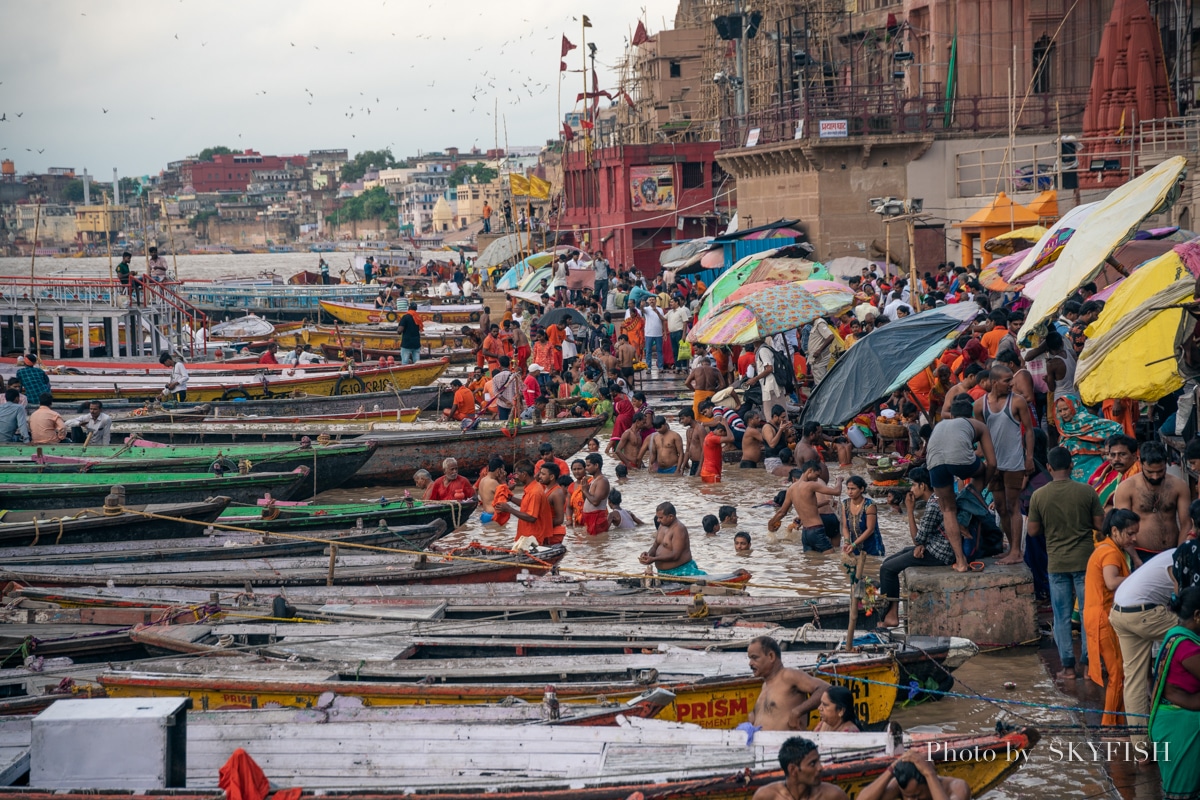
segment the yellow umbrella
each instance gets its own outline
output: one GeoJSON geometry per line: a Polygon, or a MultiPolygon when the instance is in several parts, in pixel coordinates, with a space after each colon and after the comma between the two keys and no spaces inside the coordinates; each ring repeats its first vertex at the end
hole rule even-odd
{"type": "Polygon", "coordinates": [[[1196,280],[1177,252],[1172,250],[1144,265],[1123,281],[1106,303],[1101,316],[1084,331],[1088,337],[1076,368],[1076,385],[1085,404],[1094,404],[1110,398],[1128,398],[1154,402],[1183,386],[1175,358],[1175,338],[1183,313],[1179,308],[1161,309],[1190,297],[1196,280]]]}
{"type": "Polygon", "coordinates": [[[984,247],[987,251],[1000,255],[1009,255],[1013,253],[1030,247],[1041,239],[1047,233],[1047,229],[1039,225],[1033,225],[1020,228],[1001,234],[986,241],[984,247]]]}
{"type": "Polygon", "coordinates": [[[1018,336],[1023,339],[1049,318],[1078,287],[1096,275],[1116,248],[1131,237],[1145,218],[1170,205],[1177,195],[1187,162],[1184,157],[1178,156],[1166,160],[1152,170],[1116,189],[1096,205],[1094,209],[1077,228],[1063,249],[1027,314],[1026,321],[1018,336]]]}

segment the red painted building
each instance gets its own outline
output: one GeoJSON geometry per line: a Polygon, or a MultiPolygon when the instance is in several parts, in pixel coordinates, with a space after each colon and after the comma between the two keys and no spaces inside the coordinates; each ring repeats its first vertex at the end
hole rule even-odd
{"type": "Polygon", "coordinates": [[[261,170],[280,170],[290,165],[304,167],[307,161],[306,156],[265,156],[253,150],[247,150],[242,153],[214,155],[211,162],[199,162],[182,166],[181,171],[184,185],[191,185],[196,192],[245,191],[252,178],[253,172],[261,170]]]}
{"type": "Polygon", "coordinates": [[[564,230],[573,232],[575,244],[591,252],[601,249],[614,267],[635,265],[649,278],[660,273],[659,254],[671,246],[670,241],[718,234],[721,223],[720,214],[729,211],[732,183],[715,163],[714,156],[720,143],[714,142],[614,146],[593,151],[589,159],[581,148],[566,153],[563,158],[564,207],[561,223],[564,230]]]}

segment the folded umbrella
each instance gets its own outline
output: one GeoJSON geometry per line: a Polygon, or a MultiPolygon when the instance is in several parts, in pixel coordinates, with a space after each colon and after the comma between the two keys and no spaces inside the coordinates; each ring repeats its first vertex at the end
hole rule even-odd
{"type": "Polygon", "coordinates": [[[857,341],[839,359],[809,397],[803,413],[804,422],[815,421],[823,425],[840,426],[851,420],[866,407],[901,387],[929,365],[952,344],[956,335],[972,323],[981,310],[978,305],[968,302],[930,309],[878,328],[857,341]]]}

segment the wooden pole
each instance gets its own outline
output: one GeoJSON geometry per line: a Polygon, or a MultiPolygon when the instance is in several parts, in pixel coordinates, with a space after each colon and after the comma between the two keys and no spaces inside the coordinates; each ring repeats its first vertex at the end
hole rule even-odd
{"type": "Polygon", "coordinates": [[[114,271],[112,259],[111,244],[108,228],[110,224],[109,197],[107,191],[104,194],[104,233],[106,245],[106,253],[108,260],[110,284],[113,288],[110,289],[110,297],[115,308],[117,300],[115,289],[114,278],[114,271]]]}
{"type": "Polygon", "coordinates": [[[858,611],[858,599],[863,573],[865,569],[865,561],[866,555],[865,551],[860,551],[856,557],[854,577],[851,582],[850,593],[850,606],[847,630],[846,652],[855,652],[854,641],[858,611]]]}
{"type": "Polygon", "coordinates": [[[38,298],[35,285],[35,273],[36,253],[40,232],[40,212],[42,204],[39,200],[35,213],[35,230],[32,250],[31,251],[30,284],[29,292],[34,302],[34,328],[32,338],[33,342],[31,347],[29,342],[25,342],[29,353],[40,357],[40,315],[38,298]]]}
{"type": "Polygon", "coordinates": [[[334,584],[334,578],[336,561],[338,550],[338,546],[335,544],[331,544],[329,554],[329,561],[327,577],[327,586],[332,587],[334,584]]]}
{"type": "Polygon", "coordinates": [[[169,244],[172,252],[172,267],[175,274],[175,280],[179,280],[179,273],[177,267],[177,262],[176,249],[173,240],[173,232],[169,212],[165,198],[161,200],[164,217],[167,219],[168,237],[169,244]]]}
{"type": "Polygon", "coordinates": [[[910,264],[910,303],[918,313],[921,309],[917,280],[918,276],[915,258],[915,246],[914,215],[910,213],[907,218],[906,223],[910,264]]]}

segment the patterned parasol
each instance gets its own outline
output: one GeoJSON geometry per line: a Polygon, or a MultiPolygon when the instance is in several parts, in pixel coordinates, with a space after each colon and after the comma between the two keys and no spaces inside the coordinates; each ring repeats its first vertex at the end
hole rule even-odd
{"type": "Polygon", "coordinates": [[[729,345],[745,345],[770,335],[798,328],[830,313],[819,298],[795,282],[776,284],[768,284],[738,300],[723,304],[701,319],[689,334],[688,340],[697,343],[729,345]]]}

